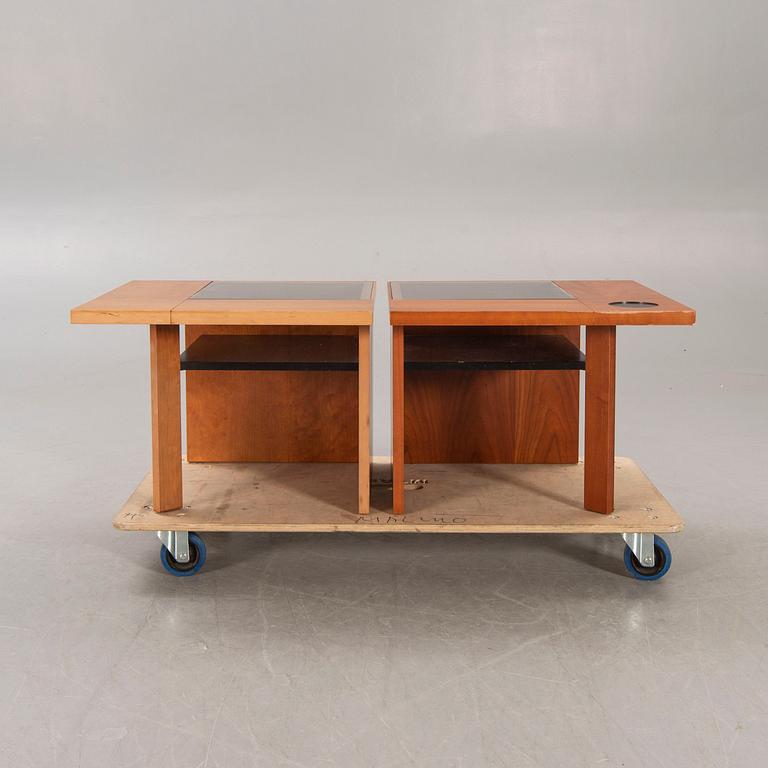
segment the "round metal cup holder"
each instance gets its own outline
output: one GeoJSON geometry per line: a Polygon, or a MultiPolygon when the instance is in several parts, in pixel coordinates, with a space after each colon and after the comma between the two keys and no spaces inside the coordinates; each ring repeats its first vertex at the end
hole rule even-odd
{"type": "Polygon", "coordinates": [[[609,306],[614,306],[628,308],[635,308],[658,307],[658,304],[653,302],[645,301],[624,300],[620,301],[609,302],[609,306]]]}

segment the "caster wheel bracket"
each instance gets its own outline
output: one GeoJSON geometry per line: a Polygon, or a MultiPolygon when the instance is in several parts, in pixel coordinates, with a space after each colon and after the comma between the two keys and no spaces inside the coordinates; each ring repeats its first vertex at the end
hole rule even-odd
{"type": "Polygon", "coordinates": [[[187,531],[158,531],[157,536],[175,560],[180,563],[188,563],[190,558],[189,543],[189,536],[187,531]]]}
{"type": "Polygon", "coordinates": [[[625,542],[639,562],[643,567],[650,568],[655,567],[656,562],[654,542],[656,536],[652,533],[623,533],[622,536],[625,542]]]}

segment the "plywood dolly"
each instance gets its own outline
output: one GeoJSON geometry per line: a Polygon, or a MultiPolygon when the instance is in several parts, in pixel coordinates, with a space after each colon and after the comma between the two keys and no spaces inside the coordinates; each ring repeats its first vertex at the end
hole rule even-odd
{"type": "Polygon", "coordinates": [[[355,466],[347,464],[193,463],[184,465],[185,508],[162,514],[151,509],[152,479],[148,474],[113,520],[118,530],[160,532],[163,545],[179,564],[163,561],[175,575],[183,575],[192,569],[184,559],[185,536],[196,543],[208,532],[353,532],[358,534],[395,533],[502,533],[611,534],[628,542],[627,551],[638,559],[629,570],[633,576],[647,580],[663,577],[672,559],[660,536],[682,530],[682,519],[631,458],[616,457],[616,501],[613,513],[602,515],[582,509],[583,464],[553,465],[424,464],[408,466],[417,482],[407,482],[408,510],[397,516],[392,509],[392,466],[389,457],[380,457],[372,463],[371,513],[361,514],[355,510],[355,466]],[[221,499],[226,496],[230,502],[223,512],[221,499]]]}
{"type": "MultiPolygon", "coordinates": [[[[642,580],[657,580],[664,576],[670,568],[672,559],[670,550],[664,539],[652,533],[623,533],[622,536],[626,544],[624,558],[625,567],[632,577],[642,580]]],[[[162,543],[160,555],[161,563],[164,569],[175,576],[191,576],[200,571],[206,560],[206,548],[202,539],[198,534],[185,531],[158,531],[157,535],[162,543]]]]}

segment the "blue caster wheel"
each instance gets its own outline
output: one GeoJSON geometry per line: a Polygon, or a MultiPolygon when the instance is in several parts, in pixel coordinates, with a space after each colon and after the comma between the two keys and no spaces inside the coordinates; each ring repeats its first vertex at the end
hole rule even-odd
{"type": "Polygon", "coordinates": [[[175,576],[183,577],[193,575],[200,571],[205,562],[206,556],[206,548],[201,537],[194,533],[188,533],[189,549],[189,561],[185,563],[181,563],[175,560],[167,548],[161,544],[160,560],[163,567],[167,572],[175,576]]]}
{"type": "Polygon", "coordinates": [[[643,566],[637,559],[629,546],[625,546],[624,559],[624,563],[627,570],[634,578],[641,580],[657,580],[663,577],[667,572],[671,565],[672,558],[670,550],[666,542],[657,534],[654,538],[655,565],[651,567],[643,566]]]}

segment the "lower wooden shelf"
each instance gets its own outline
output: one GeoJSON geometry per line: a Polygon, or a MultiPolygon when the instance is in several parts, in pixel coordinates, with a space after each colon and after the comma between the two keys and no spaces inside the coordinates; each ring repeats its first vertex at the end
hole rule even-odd
{"type": "Polygon", "coordinates": [[[364,516],[357,514],[357,464],[249,463],[183,464],[185,508],[160,514],[151,510],[151,475],[147,475],[113,521],[120,530],[151,531],[155,530],[285,532],[591,533],[660,533],[681,531],[684,522],[632,459],[616,458],[616,510],[609,516],[583,510],[583,465],[531,465],[469,464],[407,465],[405,477],[427,481],[406,493],[408,512],[403,516],[391,515],[391,488],[386,482],[390,469],[388,464],[374,464],[371,514],[364,516]]]}

